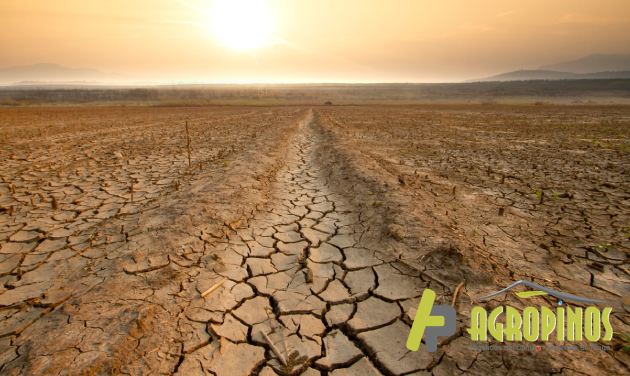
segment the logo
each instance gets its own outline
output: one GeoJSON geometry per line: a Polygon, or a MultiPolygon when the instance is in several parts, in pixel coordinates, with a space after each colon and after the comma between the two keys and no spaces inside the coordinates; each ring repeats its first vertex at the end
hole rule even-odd
{"type": "Polygon", "coordinates": [[[605,302],[564,293],[527,281],[521,280],[506,288],[492,294],[472,300],[477,301],[493,297],[507,292],[517,286],[523,285],[539,290],[516,293],[521,298],[543,295],[550,295],[559,299],[556,312],[549,308],[543,306],[540,311],[534,307],[525,307],[522,317],[517,309],[510,306],[505,306],[505,324],[496,323],[497,318],[503,313],[504,307],[500,306],[494,309],[489,315],[483,307],[477,306],[471,311],[471,327],[467,330],[473,341],[487,341],[488,332],[497,340],[503,342],[504,338],[508,341],[520,341],[524,339],[530,342],[537,341],[541,336],[543,341],[548,341],[551,334],[556,330],[556,336],[559,341],[581,341],[584,335],[589,342],[597,342],[601,337],[601,330],[603,325],[605,332],[602,340],[607,341],[612,340],[613,332],[609,317],[613,308],[607,307],[601,311],[596,307],[580,308],[562,307],[563,300],[582,303],[605,303],[605,302]]]}
{"type": "Polygon", "coordinates": [[[437,336],[450,336],[454,334],[456,330],[456,312],[453,307],[444,305],[436,306],[433,305],[436,295],[434,291],[429,289],[425,289],[421,298],[406,345],[407,349],[414,351],[418,350],[424,334],[426,331],[426,350],[434,353],[437,349],[437,336]]]}
{"type": "MultiPolygon", "coordinates": [[[[488,333],[499,342],[524,340],[534,342],[540,339],[547,342],[555,330],[558,341],[582,341],[583,337],[592,342],[612,340],[613,332],[610,322],[611,307],[606,307],[602,310],[593,306],[584,309],[580,307],[562,307],[563,301],[592,304],[605,302],[564,293],[527,281],[521,280],[498,292],[472,300],[477,301],[490,298],[508,292],[515,287],[522,285],[538,290],[515,293],[521,298],[529,298],[534,296],[549,295],[558,298],[558,308],[554,311],[544,306],[539,309],[528,306],[523,309],[522,314],[515,308],[508,305],[495,308],[490,314],[481,305],[472,308],[470,328],[466,330],[470,335],[472,341],[485,341],[486,345],[483,349],[514,349],[514,346],[487,346],[488,333]],[[505,312],[505,323],[497,323],[497,319],[505,312]],[[605,331],[602,338],[602,326],[605,331]]],[[[425,333],[426,351],[433,352],[437,350],[437,336],[448,337],[456,332],[456,310],[450,306],[434,306],[436,292],[425,288],[406,343],[407,350],[417,351],[425,333]]],[[[554,350],[588,350],[588,347],[566,346],[555,346],[549,343],[545,349],[554,350]]],[[[542,346],[527,346],[517,345],[517,350],[528,349],[540,351],[542,346]]],[[[591,344],[591,349],[604,350],[610,347],[591,344]]]]}

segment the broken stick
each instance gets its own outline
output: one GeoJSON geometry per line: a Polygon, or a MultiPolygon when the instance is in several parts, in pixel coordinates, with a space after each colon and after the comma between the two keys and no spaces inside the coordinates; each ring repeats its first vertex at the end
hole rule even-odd
{"type": "Polygon", "coordinates": [[[266,334],[261,329],[261,334],[277,356],[278,356],[279,359],[284,366],[287,366],[287,362],[286,361],[280,352],[274,344],[266,334]]]}
{"type": "Polygon", "coordinates": [[[189,168],[192,168],[191,160],[190,141],[188,126],[188,123],[186,119],[186,128],[187,142],[188,156],[189,164],[189,168]]]}
{"type": "Polygon", "coordinates": [[[459,291],[464,284],[465,284],[466,280],[464,279],[457,287],[455,291],[453,300],[452,305],[453,309],[455,307],[456,299],[459,291]]]}
{"type": "Polygon", "coordinates": [[[211,293],[220,287],[224,282],[228,280],[228,278],[224,278],[219,282],[214,285],[207,290],[201,294],[201,298],[203,298],[207,295],[211,293]]]}

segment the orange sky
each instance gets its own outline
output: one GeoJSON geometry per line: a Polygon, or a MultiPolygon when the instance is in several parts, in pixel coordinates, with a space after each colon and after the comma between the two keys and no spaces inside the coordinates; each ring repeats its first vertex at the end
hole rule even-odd
{"type": "Polygon", "coordinates": [[[630,53],[630,0],[610,0],[445,0],[439,1],[413,0],[240,0],[241,16],[224,8],[216,1],[202,0],[21,0],[0,2],[0,67],[41,63],[55,63],[74,68],[84,67],[132,75],[145,80],[224,82],[441,82],[483,77],[519,69],[535,69],[542,65],[580,58],[592,53],[630,53]],[[266,25],[269,29],[262,37],[256,28],[266,25]],[[247,45],[254,48],[240,49],[234,45],[247,45]]]}

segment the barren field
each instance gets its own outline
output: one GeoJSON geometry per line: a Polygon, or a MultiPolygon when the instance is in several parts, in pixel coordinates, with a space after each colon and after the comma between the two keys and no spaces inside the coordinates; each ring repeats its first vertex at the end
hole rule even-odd
{"type": "Polygon", "coordinates": [[[472,299],[498,291],[521,279],[567,293],[602,300],[614,309],[610,319],[615,332],[630,334],[630,108],[622,107],[500,106],[283,107],[111,108],[70,107],[0,109],[0,375],[62,374],[295,375],[353,375],[628,374],[630,356],[622,351],[623,339],[615,335],[609,351],[486,351],[473,349],[468,332],[471,308],[478,304],[490,310],[500,305],[558,307],[558,299],[548,296],[521,298],[511,293],[472,304],[472,299]],[[439,339],[437,352],[407,351],[405,344],[422,292],[428,287],[438,293],[436,304],[455,305],[458,323],[455,335],[439,339]]]}

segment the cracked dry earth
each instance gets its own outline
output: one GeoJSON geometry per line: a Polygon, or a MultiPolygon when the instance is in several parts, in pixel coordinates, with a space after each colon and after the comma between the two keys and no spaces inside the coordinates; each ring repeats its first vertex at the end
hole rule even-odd
{"type": "MultiPolygon", "coordinates": [[[[478,287],[497,290],[490,277],[481,277],[475,262],[487,258],[484,254],[463,261],[456,250],[462,244],[435,240],[449,237],[438,227],[424,229],[426,246],[410,235],[422,222],[404,208],[406,189],[384,169],[365,173],[366,158],[351,150],[338,148],[344,140],[319,110],[299,111],[293,127],[285,127],[284,154],[268,154],[279,161],[264,160],[265,170],[257,175],[254,185],[266,192],[265,198],[251,190],[229,196],[256,209],[236,211],[221,225],[210,225],[206,218],[207,188],[202,180],[160,201],[160,208],[143,211],[136,219],[102,224],[98,231],[104,242],[74,257],[55,256],[35,273],[25,273],[0,298],[15,290],[32,293],[3,308],[5,330],[0,338],[0,373],[4,375],[37,374],[79,374],[276,375],[329,375],[333,376],[495,374],[622,374],[627,368],[608,353],[573,353],[489,351],[472,350],[470,338],[463,329],[468,326],[471,306],[468,293],[478,287]],[[427,287],[439,294],[437,304],[450,304],[455,288],[463,276],[470,281],[458,297],[458,331],[450,338],[439,338],[437,352],[407,351],[405,344],[420,296],[427,287]],[[42,294],[41,285],[63,274],[62,288],[42,294]],[[222,285],[202,299],[201,294],[222,281],[222,285]],[[431,261],[422,265],[421,254],[432,254],[431,261]]],[[[231,184],[249,187],[246,177],[231,184]]]]}

